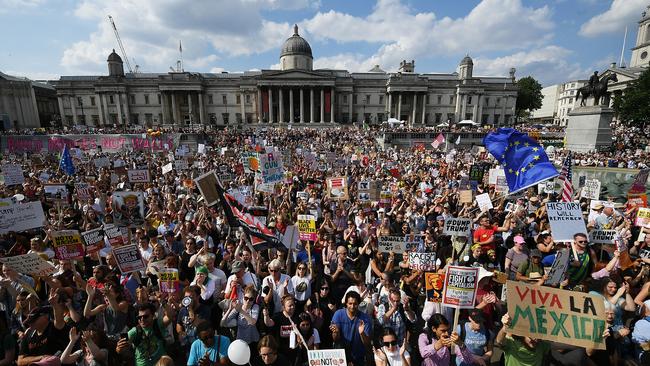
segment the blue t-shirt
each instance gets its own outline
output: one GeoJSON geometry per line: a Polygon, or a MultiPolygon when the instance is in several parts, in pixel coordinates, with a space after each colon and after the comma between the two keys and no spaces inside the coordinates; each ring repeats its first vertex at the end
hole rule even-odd
{"type": "MultiPolygon", "coordinates": [[[[468,350],[474,355],[479,356],[483,356],[485,353],[485,347],[492,336],[491,332],[483,327],[477,332],[473,331],[470,326],[469,322],[464,323],[465,331],[465,337],[464,342],[468,350]]],[[[462,362],[458,357],[455,362],[459,366],[470,366],[474,364],[462,362]]],[[[457,332],[460,336],[461,332],[461,327],[464,324],[459,324],[457,328],[457,332]]]]}
{"type": "Polygon", "coordinates": [[[219,345],[219,350],[218,349],[220,359],[227,357],[227,352],[230,344],[230,340],[227,337],[218,335],[214,339],[214,343],[213,347],[209,348],[206,347],[203,342],[199,338],[192,343],[187,363],[188,366],[198,365],[200,359],[204,356],[206,352],[209,352],[211,362],[217,362],[217,345],[219,345]],[[220,345],[219,342],[219,336],[221,338],[220,345]]]}
{"type": "Polygon", "coordinates": [[[346,348],[350,345],[351,355],[356,366],[364,360],[365,352],[365,347],[361,339],[358,329],[361,319],[365,324],[365,328],[364,332],[366,336],[371,337],[372,331],[372,322],[370,318],[367,314],[357,311],[357,315],[352,319],[348,317],[346,309],[340,309],[335,312],[331,322],[338,327],[340,331],[341,342],[345,344],[346,348]]]}

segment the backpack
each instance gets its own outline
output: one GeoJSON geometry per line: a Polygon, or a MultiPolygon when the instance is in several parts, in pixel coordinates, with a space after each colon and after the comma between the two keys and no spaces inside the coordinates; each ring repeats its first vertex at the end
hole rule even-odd
{"type": "MultiPolygon", "coordinates": [[[[157,338],[162,342],[164,349],[166,346],[166,341],[164,337],[160,328],[157,320],[154,320],[153,327],[153,335],[157,338]]],[[[143,337],[143,331],[141,327],[137,325],[136,330],[136,336],[133,342],[134,347],[138,347],[142,341],[143,337]]]]}

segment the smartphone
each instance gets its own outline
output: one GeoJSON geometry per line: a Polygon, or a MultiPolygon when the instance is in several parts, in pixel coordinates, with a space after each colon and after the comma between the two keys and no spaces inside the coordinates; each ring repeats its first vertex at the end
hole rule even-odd
{"type": "Polygon", "coordinates": [[[122,333],[120,333],[120,339],[127,339],[128,341],[128,333],[124,332],[122,333]]]}

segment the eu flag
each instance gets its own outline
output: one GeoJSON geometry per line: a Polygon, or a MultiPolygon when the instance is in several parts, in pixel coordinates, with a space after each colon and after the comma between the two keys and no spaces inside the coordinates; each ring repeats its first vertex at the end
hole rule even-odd
{"type": "Polygon", "coordinates": [[[63,171],[68,175],[74,175],[75,173],[75,167],[74,167],[72,159],[70,155],[69,149],[67,145],[65,145],[62,153],[59,165],[59,168],[63,171]]]}
{"type": "Polygon", "coordinates": [[[554,166],[549,160],[542,146],[526,134],[511,128],[499,128],[496,132],[492,132],[485,136],[483,143],[488,150],[504,168],[507,182],[511,193],[525,189],[545,180],[555,177],[559,174],[554,166]]]}

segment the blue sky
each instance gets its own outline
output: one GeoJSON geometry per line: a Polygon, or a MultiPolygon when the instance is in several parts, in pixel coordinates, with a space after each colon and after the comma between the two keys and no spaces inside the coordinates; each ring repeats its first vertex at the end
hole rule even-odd
{"type": "Polygon", "coordinates": [[[185,70],[199,72],[239,71],[278,68],[280,46],[291,35],[294,22],[299,25],[301,34],[312,46],[315,68],[334,68],[365,72],[378,63],[385,71],[396,71],[400,60],[416,60],[416,72],[453,72],[466,53],[474,59],[475,75],[503,76],[512,66],[517,69],[517,77],[531,75],[545,85],[587,77],[594,70],[605,70],[610,62],[619,62],[625,27],[629,29],[625,56],[628,62],[637,31],[637,23],[650,0],[380,0],[376,1],[282,0],[0,0],[0,30],[4,44],[0,53],[0,71],[13,75],[41,79],[55,79],[62,75],[103,75],[107,73],[106,59],[112,48],[119,49],[107,16],[114,18],[130,60],[144,72],[166,72],[179,58],[178,45],[182,39],[185,70]]]}

